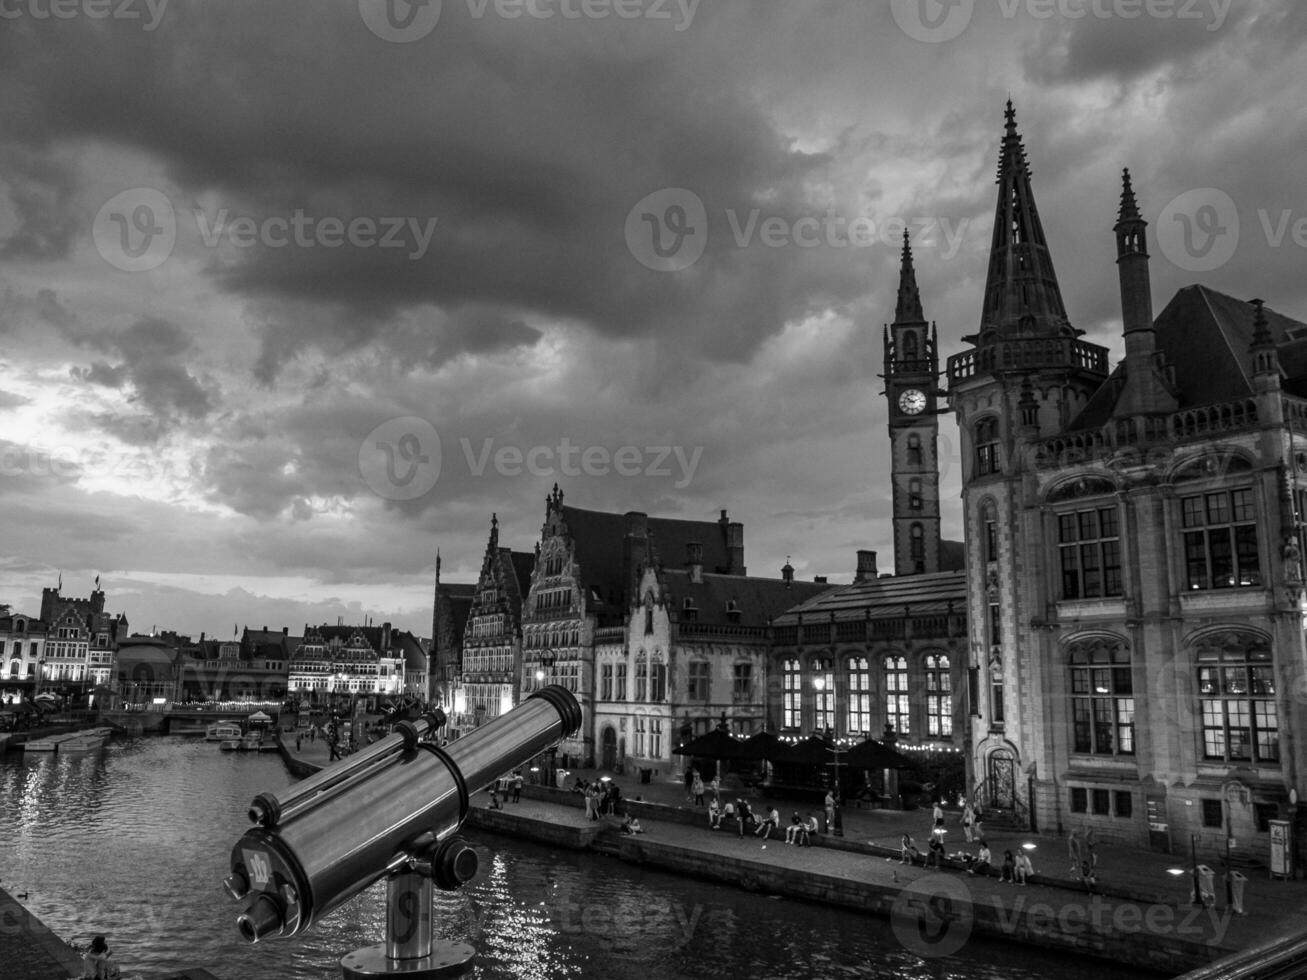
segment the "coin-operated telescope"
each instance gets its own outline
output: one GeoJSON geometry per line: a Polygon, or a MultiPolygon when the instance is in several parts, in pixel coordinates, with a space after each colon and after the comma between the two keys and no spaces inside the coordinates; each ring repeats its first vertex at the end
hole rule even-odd
{"type": "Polygon", "coordinates": [[[441,713],[399,723],[392,734],[276,795],[262,793],[252,803],[248,814],[255,825],[234,846],[225,888],[234,899],[249,903],[236,921],[243,938],[252,943],[274,936],[294,936],[382,878],[387,879],[387,941],[346,955],[341,961],[344,980],[401,975],[410,980],[455,976],[470,968],[474,952],[466,943],[434,943],[432,929],[433,885],[453,891],[477,873],[477,853],[456,835],[468,811],[470,794],[504,773],[519,766],[579,729],[582,711],[572,693],[559,685],[539,690],[518,707],[442,748],[428,739],[445,722],[441,713]]]}

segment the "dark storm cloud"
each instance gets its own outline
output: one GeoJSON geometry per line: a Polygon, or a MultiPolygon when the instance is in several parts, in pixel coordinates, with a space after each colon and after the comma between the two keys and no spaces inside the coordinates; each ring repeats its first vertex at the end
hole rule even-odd
{"type": "Polygon", "coordinates": [[[65,258],[82,225],[71,206],[71,198],[77,186],[77,176],[73,168],[50,155],[27,147],[11,145],[6,147],[0,141],[0,174],[7,185],[9,202],[18,219],[18,226],[0,245],[0,259],[46,261],[65,258]]]}
{"type": "Polygon", "coordinates": [[[30,404],[31,399],[15,393],[3,390],[0,390],[0,410],[10,409],[30,404]]]}
{"type": "MultiPolygon", "coordinates": [[[[691,31],[644,25],[623,33],[613,25],[475,20],[451,4],[436,31],[420,45],[386,45],[364,28],[354,3],[205,4],[175,0],[161,29],[151,34],[88,23],[23,24],[0,40],[1,79],[19,95],[0,110],[3,127],[26,144],[97,137],[156,155],[191,200],[175,201],[184,219],[212,232],[241,217],[263,222],[302,214],[313,221],[403,221],[405,247],[281,247],[264,238],[213,265],[221,286],[269,305],[258,376],[268,382],[305,343],[330,349],[375,340],[401,312],[431,307],[451,313],[469,302],[584,323],[603,334],[666,335],[718,359],[743,360],[787,320],[852,296],[863,287],[853,254],[795,257],[795,249],[739,248],[731,239],[724,215],[745,216],[760,205],[789,221],[821,211],[828,201],[808,201],[805,186],[830,160],[791,147],[708,43],[716,14],[705,5],[691,31]],[[686,187],[703,198],[715,227],[708,254],[685,276],[653,273],[631,258],[624,237],[626,214],[646,195],[663,187],[686,187]],[[286,320],[279,314],[307,303],[316,308],[309,323],[286,320]],[[26,35],[54,28],[61,43],[34,47],[26,35]]],[[[455,327],[441,335],[435,361],[508,343],[531,343],[530,330],[499,334],[455,327]]],[[[733,29],[760,37],[777,13],[767,7],[736,11],[733,29]]]]}
{"type": "Polygon", "coordinates": [[[122,329],[106,329],[92,333],[70,323],[64,330],[77,344],[120,355],[123,360],[115,364],[95,360],[89,367],[72,369],[72,377],[88,384],[116,389],[131,388],[130,401],[138,403],[149,412],[142,420],[103,415],[96,420],[104,429],[134,444],[140,444],[143,437],[153,441],[181,422],[203,419],[214,409],[218,395],[215,384],[197,379],[182,361],[195,347],[190,337],[177,325],[157,317],[145,317],[122,329]]]}

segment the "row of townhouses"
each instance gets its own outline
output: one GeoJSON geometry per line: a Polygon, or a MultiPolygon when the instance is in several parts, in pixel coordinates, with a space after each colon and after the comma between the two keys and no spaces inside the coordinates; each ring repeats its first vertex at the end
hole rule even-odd
{"type": "Polygon", "coordinates": [[[895,575],[879,574],[873,552],[858,552],[852,584],[798,583],[788,562],[777,579],[746,574],[742,525],[590,511],[567,505],[556,486],[532,552],[501,547],[496,516],[476,584],[436,584],[430,695],[450,710],[454,729],[474,728],[546,683],[566,684],[583,704],[583,729],[561,747],[565,762],[670,770],[681,764],[673,749],[722,722],[735,733],[828,734],[839,740],[891,733],[900,748],[959,754],[972,798],[1016,824],[1054,833],[1093,828],[1101,839],[1187,853],[1191,843],[1266,858],[1292,822],[1305,840],[1298,794],[1307,791],[1307,613],[1303,563],[1307,501],[1307,325],[1275,312],[1259,299],[1238,299],[1198,284],[1183,288],[1154,316],[1146,227],[1127,171],[1119,194],[1105,189],[1103,262],[1117,261],[1124,359],[1112,367],[1108,348],[1089,342],[1067,314],[1036,204],[1024,146],[1010,102],[1000,146],[995,226],[978,330],[951,334],[965,346],[941,368],[938,328],[925,317],[906,233],[894,321],[885,327],[883,374],[889,417],[895,575]],[[962,435],[964,545],[941,537],[938,418],[951,410],[962,435]]]}

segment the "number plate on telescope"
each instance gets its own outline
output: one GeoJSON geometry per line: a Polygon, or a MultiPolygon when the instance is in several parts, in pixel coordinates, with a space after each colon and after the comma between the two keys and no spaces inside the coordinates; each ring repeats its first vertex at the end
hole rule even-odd
{"type": "Polygon", "coordinates": [[[268,857],[263,851],[242,848],[242,854],[247,872],[247,875],[252,887],[261,890],[271,890],[272,865],[268,857]]]}

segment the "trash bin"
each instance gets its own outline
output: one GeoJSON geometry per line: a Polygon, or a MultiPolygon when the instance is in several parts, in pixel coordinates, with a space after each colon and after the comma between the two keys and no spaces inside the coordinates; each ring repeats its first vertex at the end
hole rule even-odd
{"type": "Polygon", "coordinates": [[[643,784],[650,784],[653,771],[651,768],[640,768],[640,782],[643,784]]]}
{"type": "Polygon", "coordinates": [[[1230,887],[1231,901],[1235,914],[1244,915],[1243,901],[1245,885],[1248,879],[1246,875],[1236,870],[1230,870],[1227,876],[1228,883],[1230,887]]]}
{"type": "Polygon", "coordinates": [[[1201,902],[1204,907],[1210,907],[1214,905],[1215,899],[1215,889],[1214,885],[1215,873],[1211,867],[1204,865],[1198,865],[1196,869],[1198,880],[1201,902]]]}

